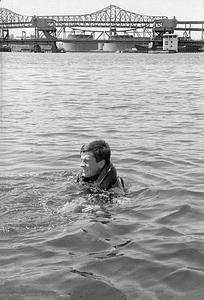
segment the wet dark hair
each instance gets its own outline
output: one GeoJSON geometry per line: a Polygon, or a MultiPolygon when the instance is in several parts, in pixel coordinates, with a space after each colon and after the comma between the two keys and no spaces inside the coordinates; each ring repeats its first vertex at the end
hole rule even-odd
{"type": "Polygon", "coordinates": [[[102,160],[105,160],[106,165],[107,164],[111,163],[110,162],[111,151],[109,145],[103,140],[97,140],[90,143],[86,144],[85,144],[81,147],[80,154],[84,152],[92,152],[96,160],[96,162],[98,162],[102,160]]]}

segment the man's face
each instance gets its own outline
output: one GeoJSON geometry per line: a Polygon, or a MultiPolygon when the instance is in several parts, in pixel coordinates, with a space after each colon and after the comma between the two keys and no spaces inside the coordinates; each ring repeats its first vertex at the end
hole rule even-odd
{"type": "Polygon", "coordinates": [[[96,160],[92,152],[82,152],[81,155],[81,161],[80,166],[82,169],[82,176],[85,177],[91,177],[96,175],[100,173],[100,171],[102,168],[104,164],[104,161],[96,162],[96,160]]]}

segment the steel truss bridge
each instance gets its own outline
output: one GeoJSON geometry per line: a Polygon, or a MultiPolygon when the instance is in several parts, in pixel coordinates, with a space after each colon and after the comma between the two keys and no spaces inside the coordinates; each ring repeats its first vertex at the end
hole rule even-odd
{"type": "MultiPolygon", "coordinates": [[[[131,31],[133,36],[142,37],[147,36],[152,37],[156,35],[161,35],[166,32],[182,31],[184,37],[191,37],[191,32],[196,31],[201,33],[201,39],[204,39],[204,21],[179,21],[175,19],[169,19],[165,16],[150,16],[134,13],[123,9],[114,5],[111,5],[103,9],[89,14],[79,15],[69,15],[33,16],[23,16],[5,8],[0,8],[0,24],[1,36],[4,38],[8,38],[9,34],[9,30],[22,28],[23,29],[34,28],[35,32],[35,38],[46,38],[50,40],[62,40],[67,38],[67,30],[69,29],[73,33],[78,30],[85,34],[85,32],[92,32],[92,34],[98,33],[98,36],[93,38],[100,39],[110,38],[111,36],[115,36],[120,32],[124,36],[129,35],[131,31]]],[[[25,35],[27,33],[23,31],[25,35]]]]}

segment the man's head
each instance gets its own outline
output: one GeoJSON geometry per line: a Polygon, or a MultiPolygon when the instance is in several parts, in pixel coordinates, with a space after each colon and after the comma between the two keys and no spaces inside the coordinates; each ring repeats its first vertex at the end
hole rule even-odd
{"type": "Polygon", "coordinates": [[[111,153],[109,145],[104,141],[102,140],[97,140],[87,144],[86,144],[82,146],[80,151],[81,159],[81,163],[80,165],[82,169],[82,176],[86,177],[90,177],[95,176],[100,173],[101,169],[106,165],[110,164],[110,159],[111,153]]]}

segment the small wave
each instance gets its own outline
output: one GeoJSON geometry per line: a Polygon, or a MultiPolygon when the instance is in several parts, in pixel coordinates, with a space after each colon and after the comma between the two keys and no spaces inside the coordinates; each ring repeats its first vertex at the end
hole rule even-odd
{"type": "Polygon", "coordinates": [[[110,283],[104,282],[102,277],[100,280],[99,277],[95,277],[92,273],[85,273],[78,271],[73,272],[75,273],[76,278],[73,282],[73,284],[70,291],[70,295],[72,300],[88,300],[86,299],[92,300],[96,300],[94,299],[101,300],[107,299],[118,300],[127,300],[126,296],[117,288],[116,288],[110,283]],[[77,276],[77,275],[81,276],[85,276],[85,277],[84,281],[83,279],[79,280],[77,276]],[[86,278],[88,277],[89,279],[86,278]]]}
{"type": "Polygon", "coordinates": [[[179,261],[181,265],[187,265],[191,267],[192,268],[198,268],[202,270],[204,270],[204,255],[202,252],[202,243],[198,240],[196,243],[195,241],[189,242],[187,238],[185,242],[181,242],[182,240],[182,236],[180,240],[178,235],[177,242],[174,242],[177,240],[172,239],[172,243],[171,244],[169,239],[168,239],[158,242],[158,246],[156,248],[157,251],[155,252],[154,257],[160,260],[170,261],[170,260],[175,262],[175,263],[179,261]]]}
{"type": "Polygon", "coordinates": [[[100,252],[100,251],[108,249],[110,246],[107,242],[92,235],[88,234],[82,230],[80,229],[78,232],[66,234],[64,233],[58,237],[51,240],[46,243],[49,247],[51,246],[55,248],[59,248],[69,249],[69,251],[80,252],[88,251],[89,252],[96,252],[96,251],[100,252]]]}
{"type": "Polygon", "coordinates": [[[179,291],[189,291],[201,289],[203,288],[204,276],[204,272],[203,270],[199,270],[187,268],[183,268],[175,271],[171,273],[165,278],[162,281],[173,289],[179,291]]]}
{"type": "Polygon", "coordinates": [[[166,215],[158,218],[157,221],[157,223],[164,224],[180,224],[182,221],[182,224],[188,223],[192,221],[203,221],[204,217],[204,212],[197,208],[194,208],[192,205],[186,204],[182,205],[180,205],[174,208],[172,212],[167,213],[165,212],[166,215]]]}
{"type": "Polygon", "coordinates": [[[174,237],[179,236],[183,236],[183,234],[178,231],[174,229],[163,226],[164,227],[161,227],[154,232],[155,235],[158,236],[170,237],[170,236],[174,237]]]}

